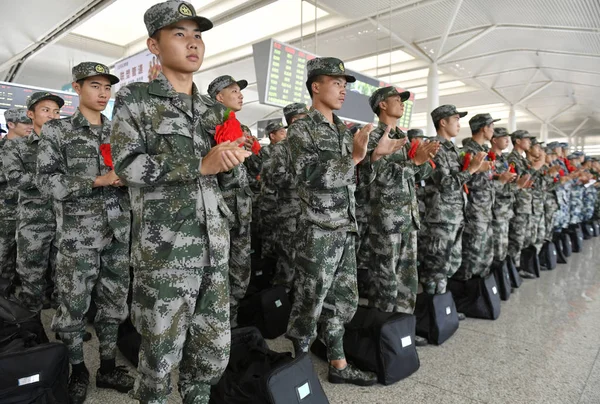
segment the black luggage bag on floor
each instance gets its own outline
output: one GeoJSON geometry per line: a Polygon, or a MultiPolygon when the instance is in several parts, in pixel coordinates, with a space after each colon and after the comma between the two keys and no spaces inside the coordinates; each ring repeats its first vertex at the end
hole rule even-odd
{"type": "Polygon", "coordinates": [[[238,311],[238,325],[243,327],[248,326],[256,326],[260,331],[264,338],[271,339],[277,338],[286,332],[291,310],[291,305],[284,286],[277,286],[272,288],[261,291],[252,296],[244,298],[240,303],[238,311]]]}
{"type": "MultiPolygon", "coordinates": [[[[61,343],[46,343],[38,345],[33,342],[33,347],[26,343],[18,337],[5,347],[0,355],[0,403],[7,404],[65,404],[69,403],[68,390],[69,364],[67,347],[61,343]]],[[[35,335],[29,334],[34,339],[35,335]]]]}
{"type": "Polygon", "coordinates": [[[511,283],[512,288],[519,288],[521,285],[523,281],[519,274],[514,261],[512,257],[508,255],[507,254],[505,261],[509,275],[511,283]]]}
{"type": "Polygon", "coordinates": [[[576,224],[569,227],[568,233],[570,237],[571,241],[572,248],[572,252],[577,253],[581,253],[583,246],[583,235],[580,224],[576,224]]]}
{"type": "Polygon", "coordinates": [[[19,301],[5,298],[0,296],[0,339],[7,336],[13,335],[20,331],[26,331],[36,335],[35,343],[39,344],[46,343],[49,341],[45,332],[39,313],[34,313],[25,308],[19,301]]]}
{"type": "Polygon", "coordinates": [[[253,295],[262,290],[271,288],[273,279],[275,272],[277,260],[269,258],[262,259],[260,255],[252,254],[251,257],[251,277],[246,296],[253,295]]]}
{"type": "Polygon", "coordinates": [[[474,277],[466,281],[456,280],[452,278],[448,280],[448,288],[452,293],[456,306],[458,312],[464,313],[466,317],[495,320],[500,316],[500,298],[497,285],[494,276],[490,274],[486,278],[474,277]]]}
{"type": "Polygon", "coordinates": [[[534,275],[538,278],[540,277],[540,263],[538,254],[535,247],[531,246],[526,248],[521,251],[520,270],[530,273],[534,275]]]}
{"type": "Polygon", "coordinates": [[[581,225],[583,240],[588,240],[594,237],[594,231],[593,224],[590,222],[583,222],[581,225]]]}
{"type": "Polygon", "coordinates": [[[539,256],[540,265],[544,266],[549,270],[555,269],[557,265],[557,260],[558,258],[556,248],[554,243],[548,240],[543,246],[539,256]]]}
{"type": "Polygon", "coordinates": [[[568,230],[566,229],[561,232],[561,241],[563,253],[565,257],[569,257],[571,256],[573,252],[572,239],[570,234],[568,230]]]}
{"type": "Polygon", "coordinates": [[[323,390],[308,354],[303,354],[293,360],[291,353],[279,353],[269,350],[259,331],[254,327],[232,329],[231,352],[228,365],[220,380],[211,390],[210,404],[328,404],[328,400],[323,390]]]}
{"type": "Polygon", "coordinates": [[[357,285],[358,289],[359,297],[364,298],[368,298],[369,278],[369,271],[366,269],[359,268],[358,270],[357,268],[357,285]]]}
{"type": "Polygon", "coordinates": [[[492,271],[496,281],[498,288],[498,292],[501,300],[505,301],[509,300],[512,290],[511,281],[506,261],[494,261],[492,265],[492,271]]]}
{"type": "Polygon", "coordinates": [[[452,293],[449,291],[443,294],[439,294],[431,295],[424,292],[417,295],[415,314],[417,322],[416,327],[416,334],[428,340],[430,344],[440,345],[451,337],[455,333],[459,326],[458,315],[452,293]]]}
{"type": "Polygon", "coordinates": [[[592,222],[593,234],[594,237],[599,237],[600,235],[600,223],[596,220],[592,220],[592,222]]]}
{"type": "Polygon", "coordinates": [[[553,239],[553,243],[555,247],[555,250],[557,254],[557,263],[564,264],[568,262],[564,249],[563,237],[561,232],[554,232],[553,239]]]}

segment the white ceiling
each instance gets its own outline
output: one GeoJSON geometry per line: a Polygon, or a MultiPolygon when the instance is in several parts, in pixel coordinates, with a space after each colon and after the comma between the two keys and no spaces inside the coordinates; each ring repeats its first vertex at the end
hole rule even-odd
{"type": "MultiPolygon", "coordinates": [[[[472,113],[489,112],[502,119],[499,125],[507,125],[510,105],[516,105],[518,127],[539,134],[543,123],[548,124],[549,138],[571,138],[572,143],[591,145],[600,144],[600,0],[318,0],[315,37],[315,0],[191,0],[199,13],[213,19],[216,27],[205,34],[207,51],[203,70],[194,77],[203,92],[214,77],[224,73],[247,79],[251,84],[245,92],[245,106],[239,117],[249,125],[264,117],[282,115],[277,108],[261,105],[257,101],[254,66],[251,56],[251,44],[271,36],[320,55],[335,56],[346,61],[348,67],[393,83],[417,93],[412,126],[425,128],[427,124],[427,76],[430,63],[437,60],[440,83],[440,103],[451,103],[472,113]]],[[[15,82],[57,89],[70,81],[70,68],[81,61],[92,60],[111,65],[116,61],[145,48],[145,29],[142,19],[144,11],[160,0],[29,0],[26,8],[13,1],[0,2],[0,15],[4,16],[3,35],[0,39],[0,80],[4,80],[11,67],[53,31],[70,22],[72,16],[84,15],[66,31],[26,60],[16,75],[15,82]],[[82,15],[90,5],[93,9],[82,15]]],[[[468,136],[468,126],[465,119],[461,136],[468,136]]]]}

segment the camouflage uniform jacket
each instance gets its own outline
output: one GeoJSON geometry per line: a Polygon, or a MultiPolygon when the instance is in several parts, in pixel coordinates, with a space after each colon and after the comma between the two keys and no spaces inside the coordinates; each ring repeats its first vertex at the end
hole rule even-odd
{"type": "MultiPolygon", "coordinates": [[[[234,227],[246,225],[252,221],[252,198],[253,194],[250,188],[247,170],[245,165],[241,164],[229,172],[218,174],[217,176],[220,188],[224,199],[228,207],[234,213],[234,227]]],[[[206,131],[212,139],[212,145],[217,144],[214,140],[217,125],[222,125],[225,121],[225,114],[227,109],[222,103],[216,103],[203,114],[203,125],[206,131]]]]}
{"type": "Polygon", "coordinates": [[[264,177],[267,176],[270,170],[271,157],[271,153],[274,145],[272,143],[261,148],[259,155],[262,165],[260,173],[260,182],[261,186],[260,201],[260,209],[264,211],[276,211],[277,207],[277,190],[272,185],[265,181],[264,177]]]}
{"type": "Polygon", "coordinates": [[[194,269],[209,265],[214,266],[228,263],[229,237],[228,219],[233,217],[222,196],[216,175],[200,175],[201,160],[211,149],[211,139],[204,129],[201,118],[207,108],[195,85],[193,85],[193,111],[189,108],[162,73],[150,83],[133,83],[121,89],[116,98],[111,139],[112,153],[117,175],[129,185],[133,215],[132,240],[132,265],[137,268],[153,270],[165,269],[194,269]]]}
{"type": "Polygon", "coordinates": [[[129,243],[130,229],[130,212],[129,197],[126,188],[118,188],[110,186],[93,188],[94,179],[109,172],[110,168],[106,166],[100,151],[100,144],[108,144],[110,136],[110,121],[102,114],[102,129],[92,129],[88,121],[78,109],[73,116],[59,120],[51,120],[43,126],[37,159],[37,181],[39,189],[45,194],[53,197],[57,223],[57,239],[71,248],[89,247],[100,248],[109,244],[113,236],[123,243],[129,243]]]}
{"type": "MultiPolygon", "coordinates": [[[[260,150],[258,154],[253,154],[248,158],[244,160],[244,165],[246,169],[248,176],[248,181],[250,188],[253,192],[253,196],[256,197],[260,194],[261,186],[260,178],[260,174],[262,167],[261,152],[260,154],[260,150]]],[[[262,152],[262,146],[261,149],[262,152]]]]}
{"type": "Polygon", "coordinates": [[[544,214],[544,200],[545,200],[547,191],[550,185],[551,180],[549,176],[545,174],[548,168],[547,166],[543,166],[539,171],[535,179],[533,186],[531,190],[532,198],[532,214],[544,214]]]}
{"type": "Polygon", "coordinates": [[[301,210],[296,181],[296,176],[293,169],[291,155],[287,139],[285,139],[270,147],[272,148],[269,167],[269,172],[266,173],[264,180],[268,185],[276,189],[278,202],[277,214],[281,217],[298,217],[301,210]]]}
{"type": "MultiPolygon", "coordinates": [[[[527,159],[515,150],[513,150],[508,156],[507,158],[509,166],[513,166],[517,174],[520,176],[527,174],[531,174],[531,179],[536,180],[537,176],[536,172],[531,167],[527,159]]],[[[514,209],[515,213],[532,214],[532,201],[533,199],[532,190],[527,188],[521,189],[516,188],[515,191],[515,200],[514,209]]]]}
{"type": "Polygon", "coordinates": [[[298,192],[301,200],[302,212],[301,220],[328,230],[357,232],[354,192],[356,187],[356,174],[355,165],[352,157],[353,141],[351,133],[339,118],[333,114],[334,123],[330,123],[319,110],[311,108],[307,116],[294,122],[288,129],[288,138],[294,170],[298,178],[298,192]]]}
{"type": "MultiPolygon", "coordinates": [[[[493,215],[493,208],[495,189],[493,182],[493,171],[489,170],[481,173],[475,173],[467,183],[468,189],[468,202],[466,212],[466,219],[471,222],[491,222],[493,215]]],[[[473,157],[480,152],[488,152],[487,148],[470,138],[463,141],[463,152],[470,153],[473,157]]]]}
{"type": "MultiPolygon", "coordinates": [[[[369,220],[370,232],[378,234],[403,234],[420,228],[419,208],[416,193],[415,180],[419,181],[428,178],[433,171],[429,161],[417,167],[412,160],[407,157],[410,149],[410,142],[404,147],[392,155],[383,157],[372,165],[373,174],[369,189],[371,214],[369,220]]],[[[384,133],[387,125],[380,122],[370,135],[366,160],[370,163],[370,157],[384,133]]],[[[390,131],[390,137],[394,139],[404,139],[407,134],[396,128],[390,131]]]]}
{"type": "Polygon", "coordinates": [[[515,182],[511,183],[503,184],[497,177],[509,170],[509,166],[507,158],[505,154],[497,154],[494,164],[495,172],[493,184],[494,188],[494,197],[493,212],[494,218],[501,220],[509,220],[513,215],[512,211],[514,202],[516,187],[515,182]]]}
{"type": "Polygon", "coordinates": [[[435,140],[441,143],[440,149],[434,159],[436,167],[427,183],[434,185],[428,188],[428,194],[427,209],[425,220],[428,223],[441,223],[462,224],[464,217],[464,212],[467,198],[464,189],[464,185],[471,179],[472,175],[468,170],[462,171],[462,162],[460,158],[459,151],[453,142],[438,135],[435,140]]]}
{"type": "MultiPolygon", "coordinates": [[[[18,191],[15,188],[9,185],[7,172],[4,168],[0,158],[0,217],[4,220],[17,220],[18,191]]],[[[7,147],[7,142],[17,141],[19,138],[9,140],[6,136],[0,140],[0,153],[5,154],[7,147]]]]}

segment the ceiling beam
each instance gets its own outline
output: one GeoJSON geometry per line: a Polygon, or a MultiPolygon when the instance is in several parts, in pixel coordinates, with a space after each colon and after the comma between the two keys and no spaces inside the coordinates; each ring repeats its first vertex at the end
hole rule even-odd
{"type": "Polygon", "coordinates": [[[535,79],[537,75],[540,71],[539,68],[535,70],[535,71],[531,78],[527,81],[527,85],[523,87],[523,89],[519,97],[519,99],[523,98],[526,92],[530,86],[532,82],[534,82],[535,79]]]}
{"type": "Polygon", "coordinates": [[[412,44],[406,41],[389,29],[381,24],[373,18],[370,17],[366,19],[377,28],[385,35],[389,36],[393,39],[402,44],[406,49],[410,50],[414,57],[418,57],[425,60],[429,62],[433,61],[431,57],[419,47],[412,44]]]}
{"type": "Polygon", "coordinates": [[[569,137],[575,136],[575,135],[590,119],[590,117],[586,117],[572,132],[569,137]]]}
{"type": "Polygon", "coordinates": [[[494,30],[498,25],[493,25],[488,27],[473,37],[465,41],[437,58],[437,62],[441,62],[447,59],[451,56],[465,48],[469,46],[483,37],[494,30]]]}
{"type": "Polygon", "coordinates": [[[544,90],[554,83],[554,81],[549,81],[543,85],[526,96],[520,99],[516,104],[521,104],[536,95],[544,90]]]}
{"type": "MultiPolygon", "coordinates": [[[[529,66],[531,67],[516,68],[505,70],[480,74],[475,77],[480,78],[493,76],[522,71],[535,69],[537,70],[541,68],[538,66],[529,66]]],[[[570,72],[576,73],[596,75],[600,75],[600,72],[596,72],[581,70],[560,68],[548,66],[542,66],[546,70],[550,70],[570,72]]],[[[470,78],[469,76],[464,78],[470,78]]]]}
{"type": "Polygon", "coordinates": [[[441,42],[438,48],[437,55],[435,58],[436,63],[439,59],[439,56],[442,55],[442,52],[453,25],[459,12],[463,2],[463,0],[456,0],[451,16],[447,23],[444,33],[441,38],[441,42]]]}
{"type": "Polygon", "coordinates": [[[557,132],[563,136],[569,138],[569,135],[568,135],[553,124],[552,123],[548,123],[548,125],[554,129],[557,132]]]}
{"type": "Polygon", "coordinates": [[[546,50],[532,49],[518,48],[520,49],[514,48],[516,49],[509,49],[505,50],[497,51],[465,57],[461,59],[456,59],[449,61],[445,61],[440,64],[451,64],[461,62],[470,61],[470,60],[494,56],[502,55],[510,53],[525,53],[546,54],[562,56],[570,56],[590,58],[600,58],[600,54],[589,54],[573,52],[554,51],[546,50]]]}
{"type": "Polygon", "coordinates": [[[548,120],[548,123],[550,123],[554,121],[563,114],[577,105],[578,104],[571,104],[557,113],[548,120]]]}

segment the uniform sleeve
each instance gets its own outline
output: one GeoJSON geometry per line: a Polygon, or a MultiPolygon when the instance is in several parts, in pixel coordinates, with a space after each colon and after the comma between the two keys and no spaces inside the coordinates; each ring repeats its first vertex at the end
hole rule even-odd
{"type": "Polygon", "coordinates": [[[289,189],[295,185],[295,176],[292,169],[291,164],[288,158],[289,154],[288,146],[282,144],[282,145],[274,147],[271,156],[271,161],[266,179],[271,186],[278,189],[289,189]]]}
{"type": "Polygon", "coordinates": [[[20,153],[21,145],[18,143],[26,141],[25,139],[21,140],[16,139],[7,143],[6,151],[3,155],[3,164],[5,168],[5,171],[9,185],[14,189],[23,191],[37,188],[36,187],[35,180],[35,173],[30,173],[25,170],[24,164],[21,158],[21,151],[20,153]]]}
{"type": "Polygon", "coordinates": [[[304,122],[298,125],[291,125],[287,135],[292,157],[292,161],[294,169],[298,176],[299,183],[303,183],[307,188],[316,189],[333,189],[355,184],[355,174],[354,163],[351,155],[341,157],[330,151],[320,151],[310,136],[310,130],[304,122]]]}
{"type": "Polygon", "coordinates": [[[133,96],[130,89],[126,87],[117,94],[114,110],[111,138],[111,149],[116,175],[125,180],[129,187],[145,187],[191,181],[197,179],[200,175],[201,158],[187,155],[182,157],[169,153],[164,153],[152,155],[148,154],[147,141],[142,123],[140,103],[144,102],[133,96]]]}
{"type": "Polygon", "coordinates": [[[415,178],[416,181],[421,181],[431,177],[434,171],[434,169],[430,161],[427,161],[427,162],[421,165],[416,167],[416,171],[415,178]]]}
{"type": "Polygon", "coordinates": [[[244,160],[244,163],[250,175],[255,178],[260,174],[262,167],[262,161],[261,154],[259,151],[259,154],[253,154],[248,158],[244,160]]]}
{"type": "Polygon", "coordinates": [[[436,168],[432,173],[431,177],[433,181],[442,193],[448,193],[458,191],[466,183],[471,179],[472,175],[468,170],[454,173],[451,172],[450,165],[448,161],[448,153],[444,151],[443,153],[439,153],[435,156],[434,161],[436,168]]]}
{"type": "Polygon", "coordinates": [[[67,167],[65,159],[60,150],[59,140],[60,138],[60,127],[57,125],[51,125],[45,124],[42,129],[42,135],[38,146],[37,165],[37,185],[39,190],[44,194],[60,201],[65,201],[74,199],[92,194],[94,179],[67,174],[67,167]]]}

